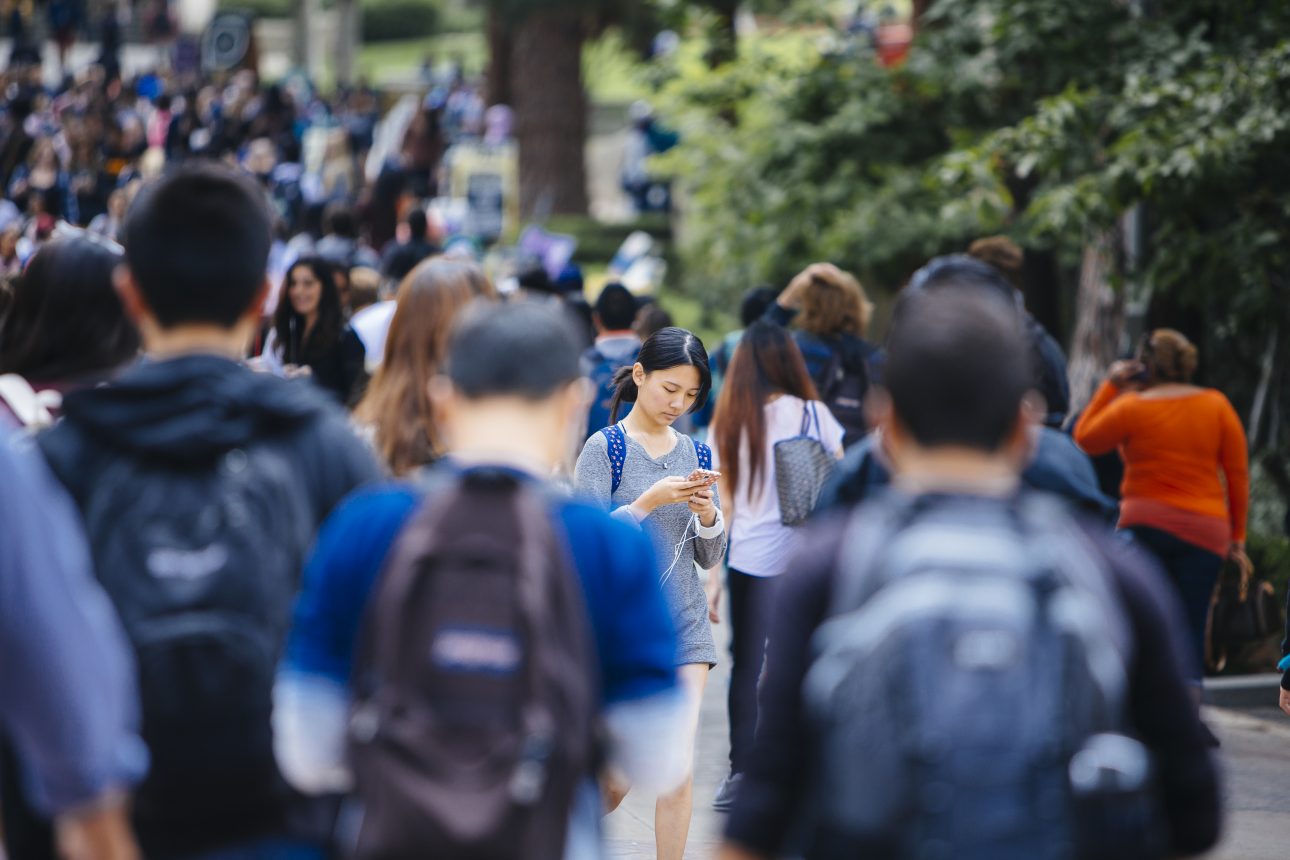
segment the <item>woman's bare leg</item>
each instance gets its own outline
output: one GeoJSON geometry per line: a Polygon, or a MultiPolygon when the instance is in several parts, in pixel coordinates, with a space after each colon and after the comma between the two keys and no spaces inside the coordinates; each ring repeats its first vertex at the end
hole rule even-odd
{"type": "Polygon", "coordinates": [[[685,723],[680,739],[686,746],[687,764],[685,782],[673,792],[659,797],[656,806],[655,830],[657,855],[658,860],[682,860],[690,828],[692,809],[694,747],[698,729],[700,708],[709,670],[707,664],[690,664],[679,667],[678,674],[687,699],[685,723]]]}

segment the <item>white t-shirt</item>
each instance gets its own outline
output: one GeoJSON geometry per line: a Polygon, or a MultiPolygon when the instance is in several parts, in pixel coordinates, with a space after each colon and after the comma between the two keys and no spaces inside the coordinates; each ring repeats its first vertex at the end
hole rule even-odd
{"type": "Polygon", "coordinates": [[[385,300],[377,303],[361,310],[351,318],[350,325],[363,344],[366,353],[365,368],[369,373],[373,373],[383,360],[387,336],[397,305],[396,300],[385,300]]]}
{"type": "MultiPolygon", "coordinates": [[[[809,434],[821,440],[827,450],[837,452],[841,451],[845,431],[824,403],[813,401],[808,404],[797,397],[784,395],[767,403],[764,408],[766,427],[763,468],[758,480],[760,493],[752,493],[745,476],[750,473],[746,441],[741,445],[740,486],[735,491],[733,521],[730,536],[729,567],[742,573],[760,577],[776,576],[784,572],[796,548],[797,529],[782,525],[777,489],[774,456],[774,443],[801,435],[804,409],[810,407],[818,418],[818,434],[813,416],[809,434]]],[[[719,469],[720,454],[714,449],[714,468],[719,469]]],[[[715,427],[709,437],[716,439],[715,427]]]]}

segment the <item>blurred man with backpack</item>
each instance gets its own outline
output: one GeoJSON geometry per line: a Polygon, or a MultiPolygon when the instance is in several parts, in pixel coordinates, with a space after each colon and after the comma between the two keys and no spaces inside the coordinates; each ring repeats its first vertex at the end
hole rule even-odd
{"type": "Polygon", "coordinates": [[[380,474],[369,451],[350,431],[344,414],[309,387],[245,369],[238,361],[254,334],[267,285],[265,267],[271,238],[269,218],[257,187],[225,169],[206,166],[180,169],[144,189],[128,214],[124,232],[125,260],[116,283],[127,313],[137,323],[148,357],[105,387],[77,391],[65,398],[62,422],[39,440],[48,461],[81,510],[97,575],[120,615],[139,667],[145,739],[153,766],[134,798],[134,824],[148,860],[195,860],[208,857],[311,857],[308,835],[292,828],[294,817],[307,811],[282,781],[274,760],[271,730],[272,682],[306,552],[320,523],[347,492],[380,474]]]}
{"type": "Polygon", "coordinates": [[[309,566],[277,691],[278,754],[285,775],[308,792],[352,791],[351,814],[343,814],[340,840],[356,858],[517,858],[553,860],[599,856],[598,823],[602,805],[593,780],[607,763],[636,784],[662,792],[676,787],[689,767],[675,733],[684,710],[675,675],[676,642],[645,534],[588,505],[556,496],[544,481],[578,444],[585,399],[571,323],[556,306],[523,302],[475,310],[459,321],[447,355],[447,372],[431,388],[448,446],[446,463],[422,474],[417,484],[391,484],[360,490],[324,526],[309,566]]]}
{"type": "Polygon", "coordinates": [[[586,430],[587,438],[609,425],[610,406],[615,392],[614,378],[619,369],[634,364],[642,344],[640,336],[632,330],[638,309],[637,299],[622,284],[614,282],[604,287],[593,308],[593,320],[597,333],[596,342],[584,352],[581,361],[583,375],[590,379],[594,389],[586,430]]]}
{"type": "Polygon", "coordinates": [[[889,338],[884,387],[871,398],[895,475],[891,493],[814,523],[803,545],[810,547],[777,596],[755,749],[726,831],[722,860],[770,857],[889,858],[1140,860],[1201,853],[1218,839],[1221,800],[1207,735],[1185,680],[1186,643],[1181,608],[1152,564],[1094,527],[1084,528],[1046,497],[1019,492],[1019,477],[1040,409],[1031,403],[1030,348],[1013,306],[988,292],[967,288],[907,294],[897,308],[889,338]]]}
{"type": "Polygon", "coordinates": [[[954,254],[934,258],[913,274],[906,289],[913,292],[965,287],[992,292],[1015,308],[1020,317],[1030,354],[1030,363],[1035,377],[1034,390],[1044,398],[1044,412],[1041,423],[1051,428],[1061,428],[1070,410],[1070,388],[1065,354],[1055,338],[1026,310],[1023,293],[998,269],[986,261],[968,255],[954,254]]]}

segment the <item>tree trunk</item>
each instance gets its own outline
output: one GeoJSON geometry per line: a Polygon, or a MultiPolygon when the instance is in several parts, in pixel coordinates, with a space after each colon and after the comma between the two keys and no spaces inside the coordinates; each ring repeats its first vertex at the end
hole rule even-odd
{"type": "Polygon", "coordinates": [[[710,42],[706,57],[708,67],[714,69],[737,58],[737,41],[736,20],[739,4],[738,0],[709,0],[708,4],[717,17],[710,36],[710,42]]]}
{"type": "Polygon", "coordinates": [[[309,15],[313,4],[308,0],[293,0],[292,62],[297,69],[307,69],[309,61],[309,53],[308,49],[310,38],[309,15]]]}
{"type": "Polygon", "coordinates": [[[1026,249],[1021,272],[1021,284],[1027,308],[1031,315],[1062,344],[1064,348],[1069,348],[1069,329],[1066,324],[1063,302],[1063,283],[1062,274],[1056,254],[1049,250],[1036,250],[1026,249]]]}
{"type": "Polygon", "coordinates": [[[513,36],[506,12],[500,6],[502,0],[492,0],[488,5],[487,28],[487,38],[489,50],[489,60],[487,72],[485,100],[489,106],[501,104],[509,105],[513,103],[511,84],[512,80],[511,72],[513,47],[513,36]]]}
{"type": "Polygon", "coordinates": [[[585,158],[587,131],[587,102],[582,80],[582,50],[585,33],[583,21],[576,9],[538,9],[529,14],[514,33],[511,80],[519,158],[521,216],[526,219],[542,218],[550,214],[585,214],[588,210],[585,158]]]}
{"type": "Polygon", "coordinates": [[[1081,410],[1088,402],[1107,369],[1119,356],[1125,323],[1125,306],[1123,293],[1112,285],[1111,278],[1115,270],[1118,239],[1117,231],[1108,231],[1098,235],[1085,246],[1076,301],[1076,320],[1068,369],[1070,378],[1072,411],[1081,410]]]}
{"type": "Polygon", "coordinates": [[[921,30],[922,20],[925,14],[932,5],[935,0],[913,0],[911,19],[911,26],[915,33],[921,30]]]}
{"type": "Polygon", "coordinates": [[[353,84],[355,73],[355,60],[360,39],[361,19],[358,0],[337,0],[336,6],[337,22],[336,47],[336,82],[344,87],[353,84]]]}

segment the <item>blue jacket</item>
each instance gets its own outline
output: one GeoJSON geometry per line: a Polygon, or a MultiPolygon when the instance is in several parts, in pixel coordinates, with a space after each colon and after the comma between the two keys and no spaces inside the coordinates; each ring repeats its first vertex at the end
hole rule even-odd
{"type": "MultiPolygon", "coordinates": [[[[359,628],[389,551],[423,497],[423,490],[406,484],[384,484],[355,492],[325,523],[309,563],[275,692],[275,744],[282,773],[300,790],[311,795],[347,791],[351,785],[344,749],[354,651],[359,628]]],[[[676,636],[657,578],[652,547],[644,533],[587,504],[567,499],[552,500],[550,511],[558,532],[563,532],[586,601],[599,670],[596,679],[609,758],[635,783],[662,791],[674,787],[684,765],[674,733],[684,709],[676,678],[676,636]]],[[[587,780],[571,812],[569,858],[594,849],[601,810],[594,784],[587,780]]]]}
{"type": "Polygon", "coordinates": [[[142,778],[148,755],[138,735],[138,706],[132,657],[115,613],[93,578],[90,557],[75,509],[31,450],[30,438],[0,427],[0,576],[0,728],[21,761],[27,797],[39,811],[50,816],[87,804],[112,789],[127,789],[142,778]]]}
{"type": "MultiPolygon", "coordinates": [[[[569,499],[553,503],[552,515],[566,537],[585,596],[600,664],[600,687],[605,705],[638,699],[671,690],[675,683],[675,638],[669,614],[657,584],[653,553],[645,533],[623,524],[590,505],[569,499]]],[[[362,489],[349,496],[323,526],[306,571],[283,666],[285,671],[319,676],[346,686],[350,680],[354,646],[362,617],[387,555],[400,531],[420,504],[422,493],[415,485],[390,483],[362,489]]]]}

